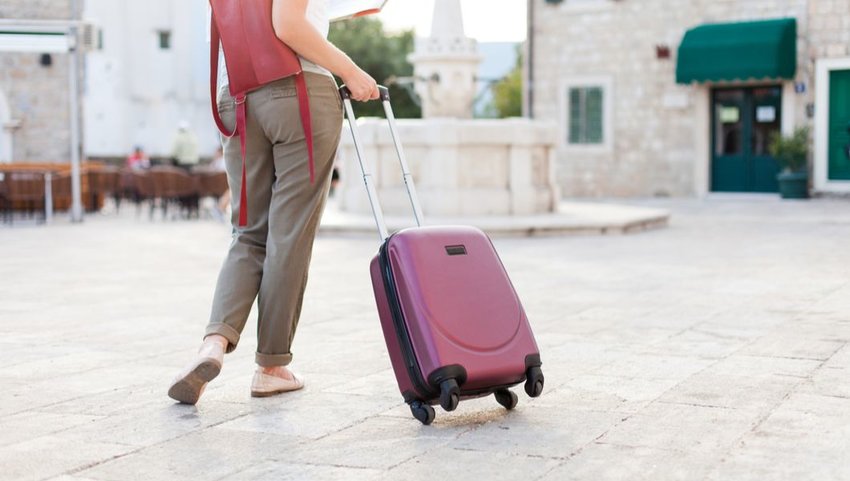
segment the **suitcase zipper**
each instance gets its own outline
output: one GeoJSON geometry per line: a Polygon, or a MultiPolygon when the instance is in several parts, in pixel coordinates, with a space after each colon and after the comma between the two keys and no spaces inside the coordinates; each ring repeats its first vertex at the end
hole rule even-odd
{"type": "Polygon", "coordinates": [[[393,321],[409,377],[414,385],[414,389],[427,400],[435,397],[434,391],[426,382],[418,366],[415,354],[398,300],[396,287],[388,255],[388,245],[393,236],[392,234],[382,245],[379,251],[379,262],[386,294],[393,321]]]}

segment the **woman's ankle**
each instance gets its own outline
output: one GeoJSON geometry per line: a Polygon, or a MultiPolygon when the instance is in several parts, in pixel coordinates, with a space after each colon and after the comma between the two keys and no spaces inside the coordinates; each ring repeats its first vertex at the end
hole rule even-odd
{"type": "Polygon", "coordinates": [[[210,334],[204,338],[204,343],[215,343],[220,345],[225,352],[229,345],[229,341],[223,336],[219,334],[210,334]]]}
{"type": "Polygon", "coordinates": [[[294,378],[292,374],[286,366],[259,366],[258,364],[258,369],[264,374],[290,380],[294,378]]]}

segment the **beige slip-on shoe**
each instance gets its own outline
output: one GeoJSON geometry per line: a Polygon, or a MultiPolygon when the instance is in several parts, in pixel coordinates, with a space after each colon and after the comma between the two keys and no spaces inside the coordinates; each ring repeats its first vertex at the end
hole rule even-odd
{"type": "Polygon", "coordinates": [[[198,357],[179,374],[172,383],[168,391],[168,396],[181,403],[193,405],[197,403],[208,382],[215,378],[220,372],[223,364],[224,348],[218,342],[205,342],[199,350],[198,357]]]}
{"type": "Polygon", "coordinates": [[[259,368],[255,373],[252,381],[251,392],[251,397],[267,397],[286,392],[298,390],[303,388],[305,384],[302,378],[296,374],[292,372],[293,380],[284,379],[279,377],[263,373],[259,368]]]}

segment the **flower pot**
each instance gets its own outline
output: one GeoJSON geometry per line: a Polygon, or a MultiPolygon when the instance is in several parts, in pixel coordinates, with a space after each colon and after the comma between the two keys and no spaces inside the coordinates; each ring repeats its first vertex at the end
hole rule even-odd
{"type": "Polygon", "coordinates": [[[777,176],[781,198],[786,199],[803,199],[808,198],[808,172],[780,172],[777,176]]]}

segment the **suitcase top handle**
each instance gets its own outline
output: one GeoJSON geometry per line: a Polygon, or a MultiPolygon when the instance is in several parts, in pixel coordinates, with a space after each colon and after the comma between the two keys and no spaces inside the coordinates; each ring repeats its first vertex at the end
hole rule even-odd
{"type": "MultiPolygon", "coordinates": [[[[369,166],[364,160],[362,139],[360,138],[352,105],[350,90],[344,84],[338,89],[343,102],[346,116],[349,120],[348,124],[352,134],[355,150],[361,169],[369,200],[382,243],[389,235],[380,205],[377,198],[377,192],[374,186],[369,166]]],[[[404,182],[415,218],[417,226],[421,227],[424,223],[424,219],[412,176],[409,170],[397,130],[394,114],[390,102],[389,90],[384,86],[379,85],[378,88],[383,107],[389,126],[391,135],[401,167],[404,182]]]]}
{"type": "MultiPolygon", "coordinates": [[[[387,87],[378,84],[378,88],[380,96],[380,100],[389,102],[390,98],[389,91],[387,87]]],[[[343,84],[339,89],[340,95],[343,100],[351,100],[351,93],[348,87],[343,84]]]]}

